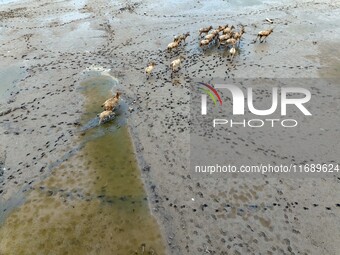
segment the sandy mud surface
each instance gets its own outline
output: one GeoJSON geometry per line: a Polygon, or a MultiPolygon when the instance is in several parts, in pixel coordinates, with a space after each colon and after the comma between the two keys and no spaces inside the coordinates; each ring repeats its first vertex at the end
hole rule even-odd
{"type": "MultiPolygon", "coordinates": [[[[289,254],[339,254],[340,178],[283,179],[263,178],[252,179],[220,178],[195,179],[189,173],[189,126],[188,121],[191,84],[192,79],[261,77],[296,78],[339,77],[340,64],[339,1],[329,1],[155,1],[131,2],[121,1],[83,1],[0,1],[0,76],[1,80],[0,119],[0,224],[0,254],[26,254],[25,250],[34,250],[36,254],[46,254],[46,250],[55,250],[54,254],[73,254],[76,246],[81,254],[115,254],[111,249],[122,249],[120,254],[141,253],[143,238],[147,239],[146,249],[151,255],[154,250],[159,254],[289,254]],[[85,93],[81,86],[95,76],[105,84],[107,76],[118,79],[126,108],[127,127],[115,121],[98,128],[96,115],[104,98],[111,96],[112,92],[107,86],[85,93]],[[246,32],[234,60],[230,62],[228,51],[212,47],[203,51],[198,46],[198,29],[202,27],[243,23],[246,32]],[[109,166],[123,164],[124,153],[118,162],[106,161],[109,141],[115,148],[126,148],[126,154],[132,153],[131,147],[117,143],[115,136],[128,137],[125,127],[129,129],[140,169],[126,186],[120,187],[119,177],[109,172],[109,166]],[[186,45],[170,53],[164,50],[176,34],[190,32],[186,45]],[[252,43],[258,31],[273,26],[275,31],[264,44],[252,43]],[[180,70],[172,76],[168,64],[179,55],[186,57],[180,70]],[[137,231],[129,222],[134,216],[118,224],[133,209],[138,210],[137,231]],[[149,80],[145,78],[144,69],[151,60],[158,64],[149,80]],[[126,249],[113,240],[118,236],[122,240],[132,236],[133,240],[126,249]],[[98,105],[86,106],[86,97],[99,99],[98,105]],[[32,233],[43,236],[46,246],[34,239],[32,233]],[[11,253],[19,240],[24,240],[16,253],[11,253]],[[272,25],[264,21],[267,17],[274,20],[272,25]],[[93,238],[102,241],[97,245],[92,242],[93,238]],[[148,206],[158,223],[149,215],[148,206]],[[78,208],[77,213],[72,212],[71,206],[78,208]],[[141,185],[140,178],[144,184],[146,196],[141,185]],[[64,227],[58,227],[64,222],[69,222],[64,227]],[[44,238],[52,232],[53,238],[44,238]],[[114,229],[114,234],[104,228],[114,229]],[[45,227],[37,228],[43,222],[45,227]],[[58,215],[59,210],[65,214],[58,215]]],[[[239,143],[239,134],[235,131],[233,142],[239,143]]],[[[134,166],[133,159],[130,154],[125,161],[134,166]]]]}

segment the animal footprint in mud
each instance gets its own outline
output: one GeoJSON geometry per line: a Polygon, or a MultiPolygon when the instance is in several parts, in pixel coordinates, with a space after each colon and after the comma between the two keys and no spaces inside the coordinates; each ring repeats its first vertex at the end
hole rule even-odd
{"type": "Polygon", "coordinates": [[[135,255],[157,255],[156,251],[151,247],[147,248],[145,243],[142,243],[138,249],[134,254],[135,255]]]}

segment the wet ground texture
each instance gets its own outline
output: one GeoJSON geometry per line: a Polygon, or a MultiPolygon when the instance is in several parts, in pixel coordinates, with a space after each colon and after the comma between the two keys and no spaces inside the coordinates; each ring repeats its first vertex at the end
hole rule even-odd
{"type": "MultiPolygon", "coordinates": [[[[189,143],[188,113],[192,78],[233,77],[337,77],[339,68],[339,2],[291,1],[168,1],[160,3],[154,1],[135,2],[117,1],[113,2],[100,0],[50,3],[41,1],[0,5],[0,19],[1,73],[13,72],[19,79],[9,78],[14,88],[0,101],[0,166],[0,203],[2,225],[0,235],[15,236],[21,232],[21,240],[29,240],[31,231],[45,237],[47,229],[35,228],[37,221],[49,223],[55,234],[56,254],[65,254],[64,247],[77,247],[80,236],[87,240],[94,253],[110,254],[109,248],[131,247],[126,243],[109,243],[117,236],[131,235],[136,249],[144,247],[137,241],[142,232],[121,233],[120,228],[133,230],[132,221],[123,221],[123,215],[148,215],[144,200],[148,196],[149,205],[159,223],[169,254],[336,254],[339,250],[340,180],[336,178],[324,179],[209,179],[197,181],[188,173],[189,143]],[[117,176],[108,174],[106,160],[108,156],[102,140],[115,144],[122,137],[127,136],[127,131],[112,122],[96,129],[112,129],[114,134],[101,136],[93,132],[91,118],[95,118],[96,109],[87,110],[81,84],[84,80],[84,70],[95,66],[102,67],[119,80],[127,107],[132,107],[127,123],[131,133],[147,196],[137,196],[142,185],[132,182],[124,192],[128,195],[118,194],[106,185],[105,178],[119,186],[117,176]],[[234,60],[230,61],[228,51],[212,46],[204,51],[198,47],[198,29],[202,27],[243,23],[246,32],[234,60]],[[191,35],[187,40],[187,44],[170,53],[164,51],[175,35],[189,31],[191,35]],[[265,43],[252,43],[258,31],[274,26],[274,32],[265,43]],[[168,64],[180,54],[186,57],[179,72],[172,76],[168,64]],[[158,63],[152,76],[147,80],[143,72],[150,60],[158,63]],[[47,205],[66,213],[61,217],[54,217],[58,212],[44,210],[39,219],[33,215],[47,205]],[[97,246],[83,233],[91,229],[102,242],[97,246]],[[109,215],[116,215],[123,223],[113,231],[104,231],[105,226],[110,229],[117,223],[109,215]],[[62,237],[61,220],[70,231],[67,243],[62,237]],[[75,219],[81,218],[81,228],[77,230],[75,219]],[[92,171],[99,163],[102,173],[92,171]],[[80,139],[88,139],[86,145],[81,147],[80,139]],[[266,17],[273,19],[273,25],[264,21],[266,17]],[[74,214],[72,206],[80,209],[74,214]],[[83,125],[90,128],[82,130],[83,125]]],[[[152,245],[145,243],[146,249],[157,250],[159,235],[149,234],[152,245]]],[[[8,239],[0,239],[0,251],[5,254],[12,247],[8,239]]],[[[153,229],[155,222],[148,217],[146,221],[138,221],[144,230],[145,223],[153,229]]],[[[30,246],[44,251],[51,248],[35,241],[30,246]]],[[[230,147],[243,142],[235,131],[230,147]]],[[[18,255],[27,246],[18,246],[18,255]]],[[[123,150],[128,154],[132,153],[130,147],[123,150]]]]}

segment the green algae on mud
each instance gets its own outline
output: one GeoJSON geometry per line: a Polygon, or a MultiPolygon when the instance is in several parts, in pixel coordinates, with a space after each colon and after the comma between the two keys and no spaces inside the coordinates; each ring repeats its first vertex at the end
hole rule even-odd
{"type": "Polygon", "coordinates": [[[131,144],[123,144],[116,140],[128,138],[127,128],[122,128],[115,134],[107,134],[100,138],[88,142],[79,153],[53,171],[50,177],[38,184],[28,196],[26,203],[10,214],[5,223],[0,230],[0,253],[5,254],[134,254],[144,242],[147,249],[151,249],[162,255],[163,248],[162,240],[155,220],[150,214],[146,200],[144,190],[138,175],[136,161],[132,158],[133,152],[131,144]],[[120,155],[114,155],[109,152],[113,142],[121,149],[120,155]],[[121,157],[124,153],[125,157],[121,157]]]}
{"type": "MultiPolygon", "coordinates": [[[[156,220],[150,213],[133,148],[126,125],[112,129],[109,127],[115,125],[116,120],[105,125],[96,126],[79,138],[85,143],[81,150],[53,170],[50,176],[40,183],[28,194],[27,201],[9,215],[0,230],[0,254],[73,254],[142,254],[143,250],[152,254],[163,254],[165,249],[156,220]]],[[[84,88],[84,95],[88,98],[85,104],[85,108],[95,112],[100,110],[100,104],[107,96],[107,92],[97,91],[101,83],[107,79],[100,78],[91,81],[92,85],[98,85],[96,89],[84,88]]],[[[91,121],[90,116],[85,116],[83,122],[91,121]]],[[[105,84],[102,88],[106,89],[105,84]]]]}

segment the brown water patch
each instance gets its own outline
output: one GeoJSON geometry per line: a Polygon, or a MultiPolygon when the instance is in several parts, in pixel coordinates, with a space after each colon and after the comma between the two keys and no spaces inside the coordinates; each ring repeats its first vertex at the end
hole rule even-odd
{"type": "Polygon", "coordinates": [[[319,51],[318,55],[312,56],[307,57],[309,58],[320,62],[320,68],[319,73],[322,78],[335,78],[340,76],[340,43],[320,43],[319,47],[319,51]]]}
{"type": "Polygon", "coordinates": [[[336,44],[323,44],[320,48],[320,53],[318,56],[320,59],[321,66],[320,73],[322,77],[329,78],[339,77],[340,75],[340,44],[338,43],[336,44]]]}

